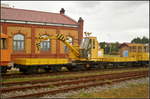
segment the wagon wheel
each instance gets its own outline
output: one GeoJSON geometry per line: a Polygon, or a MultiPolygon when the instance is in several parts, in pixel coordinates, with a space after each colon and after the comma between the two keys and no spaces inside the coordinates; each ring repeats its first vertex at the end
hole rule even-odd
{"type": "Polygon", "coordinates": [[[38,68],[20,68],[20,71],[24,73],[25,74],[31,74],[38,73],[38,68]]]}
{"type": "Polygon", "coordinates": [[[26,69],[20,68],[19,67],[19,72],[21,72],[25,73],[26,71],[26,69]]]}
{"type": "Polygon", "coordinates": [[[61,66],[55,66],[51,67],[52,72],[60,72],[61,70],[61,66]]]}
{"type": "Polygon", "coordinates": [[[44,68],[44,70],[46,73],[50,72],[50,69],[48,68],[44,68]]]}
{"type": "Polygon", "coordinates": [[[69,71],[73,71],[73,68],[71,66],[67,66],[67,68],[69,71]]]}
{"type": "Polygon", "coordinates": [[[86,70],[86,66],[84,65],[76,65],[74,69],[76,71],[85,71],[86,70]]]}
{"type": "Polygon", "coordinates": [[[0,72],[2,73],[6,73],[7,72],[7,68],[4,68],[0,67],[0,72]]]}

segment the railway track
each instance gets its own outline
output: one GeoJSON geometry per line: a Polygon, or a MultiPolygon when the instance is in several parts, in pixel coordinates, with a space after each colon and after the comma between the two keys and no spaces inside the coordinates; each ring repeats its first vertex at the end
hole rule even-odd
{"type": "MultiPolygon", "coordinates": [[[[113,75],[117,74],[121,74],[119,73],[111,73],[113,74],[108,73],[110,74],[96,74],[98,75],[92,74],[78,77],[74,77],[60,78],[45,78],[47,79],[43,78],[45,79],[32,80],[28,81],[30,80],[26,81],[18,81],[14,82],[16,81],[8,82],[2,82],[1,85],[4,86],[17,85],[30,84],[42,83],[51,82],[59,81],[68,80],[76,79],[83,78],[87,77],[85,78],[89,77],[102,76],[115,74],[113,75]]],[[[123,72],[127,74],[131,72],[123,72]]],[[[134,72],[136,72],[135,70],[134,72]]]]}
{"type": "Polygon", "coordinates": [[[148,71],[137,71],[139,72],[135,71],[137,72],[132,72],[118,73],[108,74],[100,75],[96,75],[81,77],[76,78],[75,76],[75,78],[61,79],[56,79],[46,80],[49,82],[45,84],[44,83],[40,81],[38,82],[37,81],[33,83],[34,82],[30,83],[32,85],[26,86],[14,87],[2,88],[1,91],[3,93],[8,93],[14,91],[21,91],[29,89],[38,88],[48,87],[50,85],[56,86],[59,87],[57,86],[72,85],[76,85],[71,87],[68,86],[68,87],[52,89],[48,91],[39,92],[35,93],[28,94],[15,96],[7,97],[5,98],[17,98],[34,97],[40,97],[47,94],[55,94],[72,90],[78,90],[76,89],[86,88],[94,86],[102,85],[107,84],[112,84],[118,82],[135,78],[145,77],[148,76],[148,71]],[[36,84],[38,83],[42,83],[43,84],[36,84]]]}
{"type": "Polygon", "coordinates": [[[87,73],[87,72],[91,73],[92,72],[103,71],[118,70],[131,69],[129,70],[137,68],[142,68],[140,67],[121,67],[123,68],[112,69],[108,69],[94,70],[79,71],[64,72],[63,71],[61,72],[56,72],[58,73],[53,72],[49,72],[49,73],[42,72],[35,74],[27,74],[29,75],[25,74],[19,73],[3,74],[1,75],[2,79],[7,79],[16,78],[31,77],[40,77],[49,76],[50,75],[51,76],[60,75],[64,74],[62,75],[68,74],[72,74],[83,73],[87,73]]]}

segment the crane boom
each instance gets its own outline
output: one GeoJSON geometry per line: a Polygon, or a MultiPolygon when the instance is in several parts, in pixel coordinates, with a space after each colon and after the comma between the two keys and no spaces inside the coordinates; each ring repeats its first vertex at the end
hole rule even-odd
{"type": "Polygon", "coordinates": [[[41,37],[38,38],[38,43],[36,43],[36,44],[39,50],[40,48],[40,43],[45,40],[52,39],[56,39],[62,41],[67,47],[71,49],[71,50],[74,54],[75,56],[79,57],[80,56],[80,52],[68,42],[67,43],[66,39],[63,34],[58,34],[55,36],[41,37]]]}

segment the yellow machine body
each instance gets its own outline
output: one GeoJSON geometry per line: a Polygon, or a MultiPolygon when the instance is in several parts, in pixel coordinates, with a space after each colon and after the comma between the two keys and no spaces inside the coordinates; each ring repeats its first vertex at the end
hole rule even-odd
{"type": "Polygon", "coordinates": [[[137,61],[149,61],[149,53],[145,52],[130,52],[129,55],[129,57],[133,57],[137,59],[137,61]]]}
{"type": "Polygon", "coordinates": [[[19,58],[14,61],[14,62],[21,65],[29,65],[27,66],[34,65],[43,65],[56,64],[65,64],[69,63],[68,59],[58,58],[19,58]]]}
{"type": "Polygon", "coordinates": [[[136,58],[130,57],[103,57],[102,59],[101,57],[99,61],[106,62],[130,62],[137,61],[136,58]]]}
{"type": "MultiPolygon", "coordinates": [[[[100,49],[99,44],[96,37],[86,37],[84,38],[90,39],[89,44],[90,48],[89,46],[87,51],[89,51],[88,54],[87,58],[86,58],[84,59],[82,59],[80,57],[81,62],[83,60],[83,61],[87,60],[85,61],[90,61],[103,62],[129,62],[144,61],[149,61],[149,53],[147,52],[142,51],[140,52],[129,52],[129,56],[128,57],[114,56],[116,57],[112,56],[108,56],[110,57],[104,55],[104,50],[102,49],[100,49]]],[[[82,55],[82,51],[80,54],[82,55]]]]}

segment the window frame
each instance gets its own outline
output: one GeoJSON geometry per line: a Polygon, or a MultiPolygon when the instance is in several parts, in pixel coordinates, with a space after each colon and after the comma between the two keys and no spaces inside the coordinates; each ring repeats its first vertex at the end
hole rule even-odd
{"type": "MultiPolygon", "coordinates": [[[[64,46],[64,51],[65,53],[69,52],[69,48],[65,45],[64,46]]],[[[73,37],[71,36],[66,36],[66,38],[70,37],[72,40],[72,42],[68,42],[72,45],[73,45],[73,37]]]]}
{"type": "MultiPolygon", "coordinates": [[[[51,51],[51,39],[47,39],[49,40],[45,40],[40,43],[41,47],[40,47],[40,51],[44,52],[47,51],[51,51]],[[44,47],[43,49],[42,47],[43,45],[44,47]],[[50,45],[48,45],[48,44],[49,44],[50,45]],[[46,47],[45,48],[45,46],[46,46],[46,47]],[[49,49],[48,47],[49,46],[49,49]]],[[[46,36],[49,37],[47,36],[50,36],[45,34],[40,37],[46,36]]]]}
{"type": "Polygon", "coordinates": [[[0,38],[0,49],[7,49],[8,48],[7,39],[8,38],[0,38]]]}
{"type": "Polygon", "coordinates": [[[25,35],[20,33],[16,34],[14,34],[13,38],[13,51],[24,51],[25,49],[25,35]],[[18,35],[21,35],[23,38],[23,40],[16,40],[15,37],[16,36],[18,35]],[[16,45],[14,45],[15,41],[16,43],[16,45]],[[18,47],[18,45],[19,45],[19,46],[18,47]]]}
{"type": "Polygon", "coordinates": [[[3,26],[1,25],[0,29],[0,33],[3,33],[3,26]]]}

